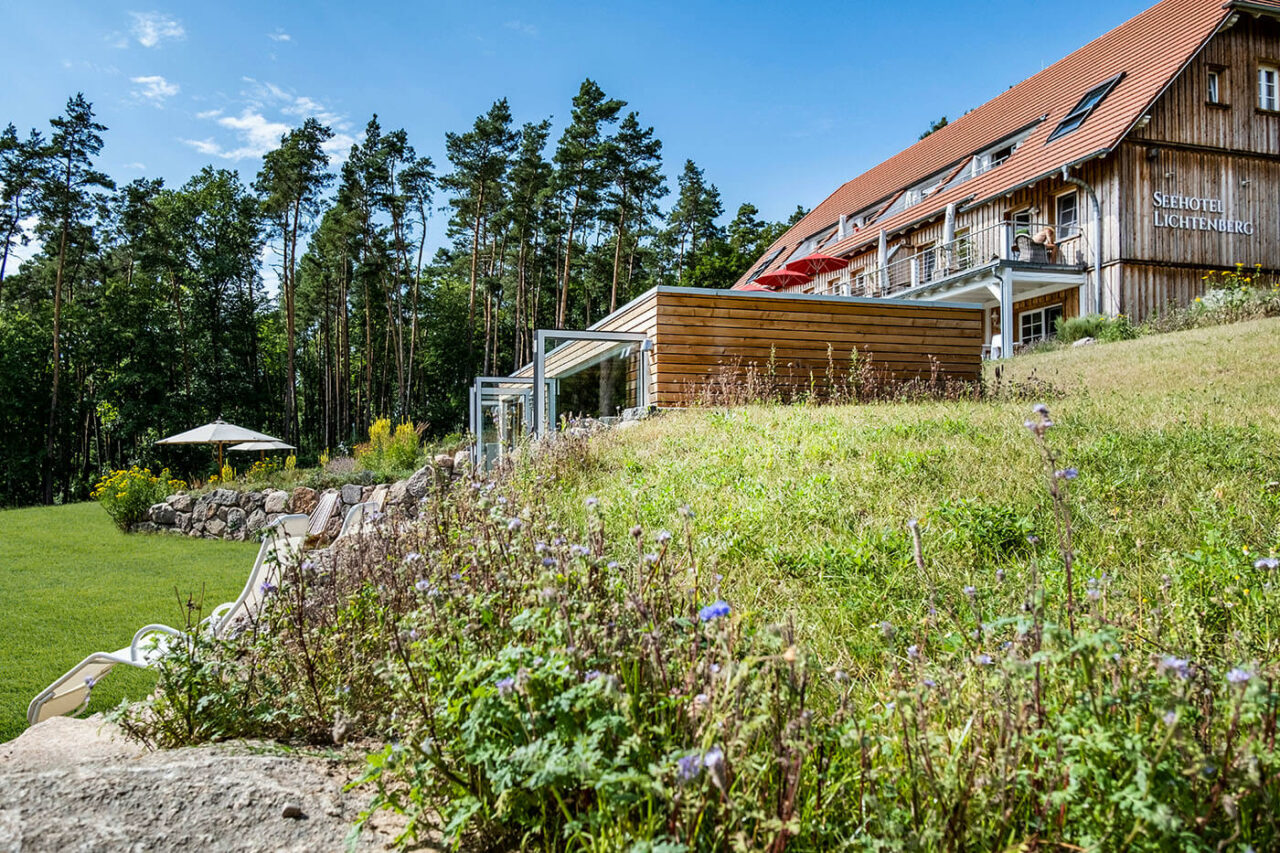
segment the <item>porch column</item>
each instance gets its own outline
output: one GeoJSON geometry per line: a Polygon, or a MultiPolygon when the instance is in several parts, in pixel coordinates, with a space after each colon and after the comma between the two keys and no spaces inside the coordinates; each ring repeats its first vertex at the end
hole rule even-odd
{"type": "Polygon", "coordinates": [[[1015,338],[1014,334],[1013,301],[1013,276],[1011,270],[1007,270],[1001,279],[1000,290],[1000,322],[1001,348],[1000,357],[1004,358],[1012,354],[1015,338]]]}

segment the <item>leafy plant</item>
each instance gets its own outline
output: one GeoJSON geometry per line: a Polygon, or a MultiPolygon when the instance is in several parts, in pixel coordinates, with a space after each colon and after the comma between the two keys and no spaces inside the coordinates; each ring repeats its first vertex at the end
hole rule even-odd
{"type": "Polygon", "coordinates": [[[115,471],[99,480],[91,495],[99,502],[121,530],[127,531],[131,526],[144,520],[147,511],[152,505],[160,502],[170,495],[187,487],[182,480],[171,478],[168,469],[164,469],[154,476],[149,469],[134,466],[129,469],[115,471]]]}

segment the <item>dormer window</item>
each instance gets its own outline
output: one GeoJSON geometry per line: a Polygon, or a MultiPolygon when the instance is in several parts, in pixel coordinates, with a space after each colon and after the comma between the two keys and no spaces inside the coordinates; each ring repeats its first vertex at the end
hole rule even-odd
{"type": "Polygon", "coordinates": [[[1123,77],[1123,73],[1095,87],[1085,94],[1060,122],[1046,141],[1050,142],[1081,127],[1096,108],[1120,81],[1123,77]]]}

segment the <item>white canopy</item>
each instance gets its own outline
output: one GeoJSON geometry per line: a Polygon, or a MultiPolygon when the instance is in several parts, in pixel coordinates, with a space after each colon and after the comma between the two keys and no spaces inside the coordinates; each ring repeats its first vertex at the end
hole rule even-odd
{"type": "Polygon", "coordinates": [[[283,450],[295,450],[295,447],[282,441],[274,440],[270,441],[250,441],[234,445],[227,449],[231,451],[254,451],[283,450]]]}
{"type": "Polygon", "coordinates": [[[272,436],[225,422],[220,418],[213,422],[157,441],[156,444],[226,444],[255,441],[275,442],[280,440],[272,436]]]}
{"type": "Polygon", "coordinates": [[[218,448],[218,469],[220,473],[223,466],[222,454],[225,445],[246,442],[279,442],[279,440],[271,436],[226,422],[219,418],[213,422],[157,441],[156,443],[169,445],[184,444],[216,444],[218,448]]]}

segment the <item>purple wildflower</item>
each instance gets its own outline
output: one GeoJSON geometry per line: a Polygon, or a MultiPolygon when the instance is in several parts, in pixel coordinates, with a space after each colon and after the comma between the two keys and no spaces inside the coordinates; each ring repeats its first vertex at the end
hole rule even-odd
{"type": "Polygon", "coordinates": [[[507,677],[498,681],[496,685],[500,696],[507,696],[514,690],[515,684],[515,679],[512,677],[507,677]]]}
{"type": "Polygon", "coordinates": [[[616,561],[609,561],[606,567],[611,570],[615,570],[619,567],[619,563],[616,561]]]}
{"type": "Polygon", "coordinates": [[[583,677],[584,682],[591,682],[601,677],[602,673],[598,670],[592,669],[585,673],[583,677]]]}
{"type": "Polygon", "coordinates": [[[914,660],[919,658],[919,649],[917,645],[913,644],[908,647],[906,651],[909,658],[914,660]]]}
{"type": "Polygon", "coordinates": [[[575,557],[584,557],[590,554],[590,549],[585,546],[578,544],[574,544],[570,546],[570,554],[575,557]]]}
{"type": "Polygon", "coordinates": [[[975,661],[980,665],[990,665],[994,662],[992,658],[989,654],[983,653],[976,656],[975,661]]]}
{"type": "Polygon", "coordinates": [[[659,559],[659,554],[652,552],[645,554],[643,558],[645,563],[652,564],[656,564],[659,559]]]}
{"type": "Polygon", "coordinates": [[[1237,667],[1229,671],[1226,677],[1228,681],[1233,684],[1243,684],[1249,681],[1252,677],[1251,673],[1244,669],[1237,667]]]}
{"type": "Polygon", "coordinates": [[[553,558],[549,557],[545,557],[542,561],[542,565],[549,568],[557,565],[557,560],[553,558]]]}
{"type": "Polygon", "coordinates": [[[1163,720],[1166,725],[1172,727],[1177,721],[1177,713],[1171,709],[1163,715],[1163,720]]]}
{"type": "Polygon", "coordinates": [[[665,544],[669,542],[673,535],[667,530],[660,530],[655,537],[658,544],[665,544]]]}
{"type": "Polygon", "coordinates": [[[963,589],[964,594],[969,597],[972,598],[976,596],[977,591],[975,587],[971,585],[966,585],[963,589]]]}
{"type": "Polygon", "coordinates": [[[725,601],[721,599],[700,609],[699,614],[700,621],[707,622],[729,615],[731,609],[729,604],[725,601]]]}
{"type": "Polygon", "coordinates": [[[1254,568],[1260,570],[1269,570],[1273,571],[1280,567],[1280,559],[1273,557],[1259,558],[1254,564],[1254,568]]]}
{"type": "Polygon", "coordinates": [[[419,579],[415,584],[415,588],[420,592],[426,592],[430,587],[430,583],[425,579],[419,579]]]}
{"type": "Polygon", "coordinates": [[[1172,672],[1182,679],[1187,679],[1190,675],[1190,663],[1185,659],[1178,658],[1175,656],[1170,655],[1163,657],[1160,663],[1160,670],[1172,672]]]}
{"type": "Polygon", "coordinates": [[[685,784],[691,782],[700,776],[702,769],[702,758],[697,752],[688,754],[677,760],[677,777],[681,784],[685,784]]]}
{"type": "Polygon", "coordinates": [[[269,581],[263,581],[259,588],[262,595],[268,595],[277,590],[277,587],[269,581]]]}
{"type": "Polygon", "coordinates": [[[517,518],[513,518],[509,520],[507,525],[509,532],[518,532],[523,526],[523,522],[517,518]]]}
{"type": "Polygon", "coordinates": [[[1072,467],[1071,467],[1055,471],[1055,477],[1059,479],[1072,480],[1076,479],[1078,476],[1078,469],[1072,467]]]}
{"type": "Polygon", "coordinates": [[[405,555],[403,563],[408,564],[422,560],[422,556],[419,552],[413,551],[405,555]]]}
{"type": "Polygon", "coordinates": [[[597,507],[599,503],[598,498],[594,497],[588,497],[585,502],[586,507],[589,509],[593,509],[597,507]]]}

